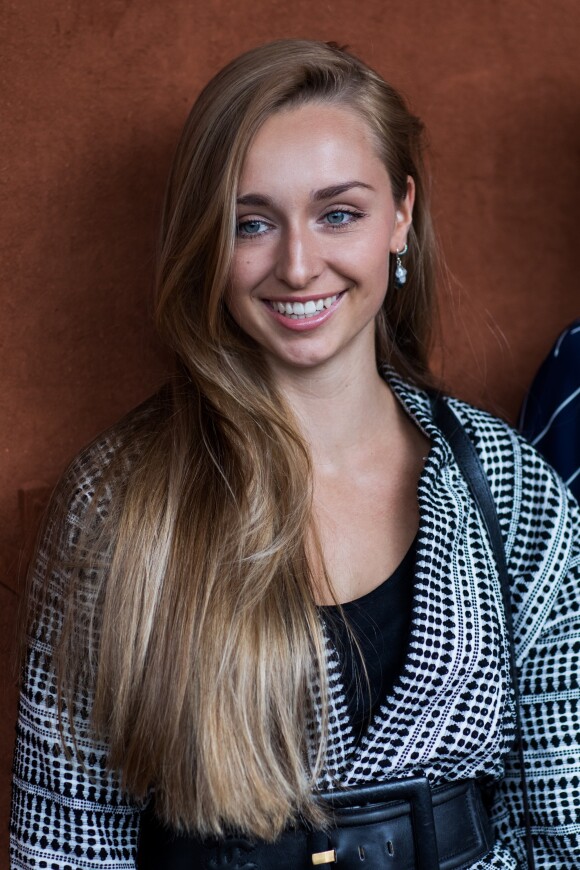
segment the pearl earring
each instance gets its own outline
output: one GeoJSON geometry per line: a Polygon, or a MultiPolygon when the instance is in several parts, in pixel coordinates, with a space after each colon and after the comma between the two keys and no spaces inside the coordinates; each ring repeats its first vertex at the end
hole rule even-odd
{"type": "Polygon", "coordinates": [[[400,288],[403,287],[407,279],[407,270],[403,265],[401,259],[408,251],[408,246],[407,242],[402,250],[396,252],[396,264],[394,278],[395,286],[400,288]]]}

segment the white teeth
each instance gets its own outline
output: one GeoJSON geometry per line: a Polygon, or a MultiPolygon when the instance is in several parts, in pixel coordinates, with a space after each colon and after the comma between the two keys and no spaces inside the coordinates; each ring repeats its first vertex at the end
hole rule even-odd
{"type": "Polygon", "coordinates": [[[324,299],[310,300],[305,303],[299,302],[279,302],[275,301],[271,303],[273,307],[277,312],[293,319],[302,319],[310,317],[318,313],[324,309],[329,309],[337,300],[338,294],[324,299]]]}

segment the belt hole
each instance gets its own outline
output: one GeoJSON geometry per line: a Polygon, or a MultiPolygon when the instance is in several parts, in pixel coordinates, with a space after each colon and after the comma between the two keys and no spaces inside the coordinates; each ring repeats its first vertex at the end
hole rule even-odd
{"type": "Polygon", "coordinates": [[[362,861],[366,860],[366,856],[364,848],[361,846],[358,847],[359,857],[361,861],[362,861]]]}
{"type": "Polygon", "coordinates": [[[388,854],[390,857],[394,857],[395,853],[393,842],[389,840],[386,844],[386,850],[388,854]]]}

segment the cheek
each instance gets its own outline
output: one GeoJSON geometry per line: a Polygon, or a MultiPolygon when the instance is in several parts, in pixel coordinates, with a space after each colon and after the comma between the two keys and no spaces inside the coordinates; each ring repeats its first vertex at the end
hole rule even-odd
{"type": "Polygon", "coordinates": [[[365,282],[370,291],[384,292],[387,288],[389,272],[389,253],[388,246],[383,237],[379,236],[368,240],[350,252],[351,265],[356,262],[356,267],[360,280],[365,282]]]}
{"type": "Polygon", "coordinates": [[[245,331],[249,331],[256,302],[253,295],[253,291],[258,281],[254,262],[250,257],[236,254],[233,259],[228,289],[225,294],[225,305],[236,323],[245,331]]]}
{"type": "Polygon", "coordinates": [[[245,251],[239,251],[234,254],[232,264],[230,284],[232,297],[240,298],[250,293],[260,281],[263,272],[263,268],[260,257],[245,251]]]}
{"type": "Polygon", "coordinates": [[[391,236],[390,227],[383,219],[375,221],[367,230],[355,233],[349,238],[344,250],[344,256],[360,270],[364,270],[368,273],[384,270],[388,274],[389,252],[391,236]]]}
{"type": "Polygon", "coordinates": [[[247,294],[250,283],[247,264],[239,256],[234,256],[231,269],[230,277],[226,294],[226,304],[232,313],[239,308],[240,304],[247,294]]]}
{"type": "Polygon", "coordinates": [[[228,295],[237,295],[240,290],[244,285],[244,273],[245,275],[244,263],[239,255],[235,254],[232,261],[229,283],[228,295]]]}

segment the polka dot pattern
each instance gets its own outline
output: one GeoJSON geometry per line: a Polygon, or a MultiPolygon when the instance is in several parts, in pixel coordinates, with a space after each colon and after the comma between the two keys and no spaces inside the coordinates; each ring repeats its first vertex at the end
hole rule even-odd
{"type": "MultiPolygon", "coordinates": [[[[522,807],[517,756],[510,750],[514,735],[513,701],[500,588],[493,556],[480,518],[445,439],[433,423],[427,397],[386,370],[385,376],[404,407],[433,443],[419,485],[420,524],[415,569],[416,583],[410,644],[402,672],[358,747],[351,731],[338,656],[327,638],[328,677],[330,694],[328,749],[321,787],[425,773],[433,783],[479,776],[495,786],[492,816],[498,840],[490,853],[470,870],[514,870],[525,867],[520,824],[522,807]]],[[[577,677],[580,658],[580,517],[577,505],[539,455],[502,422],[455,399],[451,402],[473,441],[489,478],[505,542],[512,585],[512,603],[521,693],[525,751],[538,870],[571,870],[580,865],[580,690],[577,677]]],[[[67,498],[68,520],[65,529],[49,524],[37,566],[37,581],[45,582],[49,555],[56,552],[61,570],[48,578],[49,603],[31,643],[22,687],[14,769],[11,850],[12,870],[134,870],[140,808],[123,794],[117,776],[106,765],[107,747],[94,741],[89,726],[91,698],[81,696],[64,718],[65,753],[57,729],[55,680],[51,652],[60,627],[63,588],[69,580],[66,565],[79,556],[79,532],[88,511],[105,512],[106,502],[94,505],[95,484],[112,456],[117,437],[115,429],[95,443],[76,460],[61,484],[57,498],[67,498]],[[74,748],[67,726],[69,714],[74,717],[78,740],[74,748]]],[[[310,723],[309,733],[314,757],[319,716],[310,723]]],[[[93,576],[87,571],[84,594],[90,595],[93,576]]]]}

